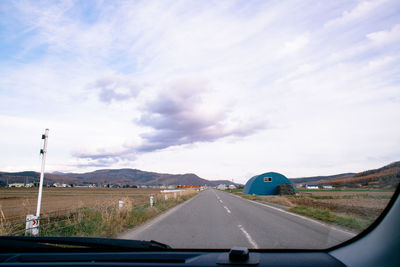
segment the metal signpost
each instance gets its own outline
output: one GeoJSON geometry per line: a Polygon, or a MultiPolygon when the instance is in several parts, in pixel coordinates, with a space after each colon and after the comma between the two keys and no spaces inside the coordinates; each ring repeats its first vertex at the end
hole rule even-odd
{"type": "Polygon", "coordinates": [[[49,129],[45,129],[45,134],[42,135],[42,139],[44,140],[43,149],[40,150],[40,154],[42,155],[42,161],[39,188],[37,207],[36,216],[34,215],[27,215],[26,222],[26,234],[30,234],[35,236],[39,234],[40,213],[41,207],[42,194],[44,175],[45,166],[45,162],[47,150],[47,144],[49,129]]]}

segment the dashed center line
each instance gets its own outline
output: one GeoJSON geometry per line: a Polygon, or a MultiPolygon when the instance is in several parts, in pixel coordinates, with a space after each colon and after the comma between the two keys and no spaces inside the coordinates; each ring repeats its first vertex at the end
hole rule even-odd
{"type": "Polygon", "coordinates": [[[223,202],[220,198],[219,201],[220,203],[224,203],[223,202]]]}
{"type": "Polygon", "coordinates": [[[223,206],[228,213],[232,213],[231,212],[228,207],[224,206],[223,206]]]}
{"type": "Polygon", "coordinates": [[[239,224],[238,226],[239,228],[243,233],[247,239],[249,243],[253,246],[253,248],[257,249],[258,247],[257,243],[253,240],[249,233],[244,229],[242,225],[239,224]]]}

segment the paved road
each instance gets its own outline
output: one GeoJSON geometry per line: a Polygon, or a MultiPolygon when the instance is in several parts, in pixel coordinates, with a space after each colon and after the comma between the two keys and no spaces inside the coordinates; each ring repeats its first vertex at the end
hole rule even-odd
{"type": "Polygon", "coordinates": [[[295,214],[290,213],[276,207],[244,199],[232,194],[210,189],[199,194],[181,205],[174,208],[142,226],[125,233],[119,238],[128,239],[155,240],[168,244],[174,248],[229,248],[235,246],[242,246],[253,248],[326,248],[349,239],[355,235],[295,214]]]}

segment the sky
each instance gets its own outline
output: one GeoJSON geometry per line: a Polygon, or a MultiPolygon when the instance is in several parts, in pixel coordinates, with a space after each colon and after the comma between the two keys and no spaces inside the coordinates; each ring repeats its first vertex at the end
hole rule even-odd
{"type": "Polygon", "coordinates": [[[172,1],[0,1],[0,171],[40,170],[41,135],[49,128],[48,150],[45,171],[84,172],[100,169],[132,168],[163,173],[194,173],[205,179],[228,179],[243,183],[252,176],[270,171],[276,171],[288,177],[298,177],[357,172],[380,167],[400,159],[400,2],[395,0],[357,1],[172,1]]]}

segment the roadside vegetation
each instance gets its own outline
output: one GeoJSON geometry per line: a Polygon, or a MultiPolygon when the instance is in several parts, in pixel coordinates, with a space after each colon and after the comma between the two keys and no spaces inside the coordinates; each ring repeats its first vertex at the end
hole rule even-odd
{"type": "MultiPolygon", "coordinates": [[[[174,197],[165,198],[160,196],[156,198],[153,206],[151,208],[150,203],[145,203],[137,204],[129,198],[122,198],[124,204],[121,208],[116,205],[111,205],[93,208],[94,207],[82,207],[74,211],[62,215],[46,216],[42,216],[40,223],[40,236],[84,236],[107,237],[116,237],[124,231],[138,226],[153,218],[171,208],[193,197],[197,192],[194,190],[185,190],[183,195],[178,194],[174,197]]],[[[0,235],[25,235],[25,223],[6,223],[3,218],[0,222],[0,235]]],[[[0,209],[0,218],[2,212],[0,209]]]]}
{"type": "Polygon", "coordinates": [[[376,220],[386,206],[393,194],[394,190],[382,190],[379,189],[375,190],[296,190],[296,195],[292,196],[262,196],[243,194],[242,190],[226,190],[247,199],[258,201],[284,205],[287,211],[295,213],[329,223],[344,227],[355,232],[360,232],[365,229],[376,220]]]}

